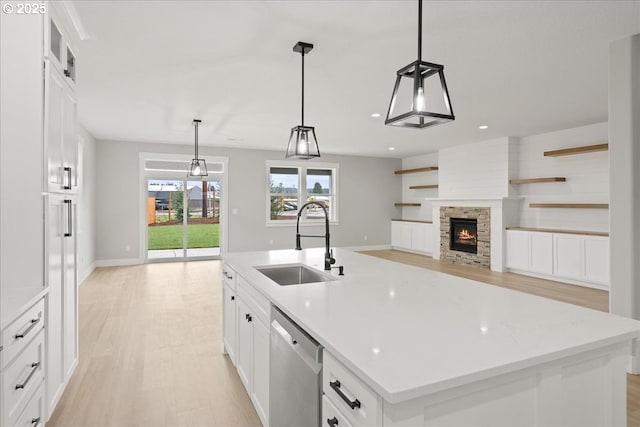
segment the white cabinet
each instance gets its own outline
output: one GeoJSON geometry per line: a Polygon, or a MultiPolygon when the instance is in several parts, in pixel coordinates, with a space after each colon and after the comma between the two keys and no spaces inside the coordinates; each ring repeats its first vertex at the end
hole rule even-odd
{"type": "Polygon", "coordinates": [[[560,234],[555,234],[553,240],[554,266],[554,273],[556,276],[579,280],[581,277],[581,265],[582,261],[581,246],[582,237],[578,235],[560,234]]]}
{"type": "Polygon", "coordinates": [[[52,413],[77,363],[78,354],[77,305],[76,244],[76,201],[68,195],[50,194],[48,198],[48,233],[47,237],[48,257],[48,280],[49,284],[47,336],[48,350],[47,373],[48,377],[47,386],[47,403],[48,413],[52,413]]]}
{"type": "Polygon", "coordinates": [[[582,240],[583,263],[582,272],[582,276],[585,280],[596,283],[605,284],[609,283],[609,242],[608,238],[599,236],[584,236],[582,240]]]}
{"type": "Polygon", "coordinates": [[[268,426],[269,414],[269,371],[270,349],[270,331],[269,327],[270,315],[270,302],[251,285],[238,275],[237,280],[236,319],[236,368],[243,383],[264,426],[268,426]]]}
{"type": "Polygon", "coordinates": [[[50,192],[72,192],[77,191],[78,183],[78,153],[77,130],[77,103],[75,93],[65,79],[50,63],[46,62],[46,77],[45,90],[47,108],[45,114],[45,143],[47,156],[48,188],[50,192]]]}
{"type": "Polygon", "coordinates": [[[529,234],[529,270],[535,273],[551,275],[553,272],[553,251],[549,250],[552,247],[553,237],[552,233],[540,232],[539,232],[529,234]]]}
{"type": "Polygon", "coordinates": [[[237,295],[236,288],[236,273],[229,265],[223,264],[222,274],[223,292],[223,342],[224,350],[234,365],[236,364],[236,343],[237,339],[236,304],[237,295]]]}
{"type": "Polygon", "coordinates": [[[511,230],[506,230],[507,250],[507,269],[519,272],[546,276],[551,279],[600,288],[609,286],[609,238],[605,236],[554,232],[511,230]]]}
{"type": "Polygon", "coordinates": [[[528,270],[529,266],[529,232],[521,231],[511,231],[509,230],[506,232],[507,236],[507,267],[512,269],[523,270],[528,270]]]}
{"type": "Polygon", "coordinates": [[[44,52],[46,58],[58,73],[66,77],[72,85],[75,85],[76,79],[76,51],[75,46],[77,42],[77,36],[68,28],[73,24],[64,19],[66,13],[62,10],[55,7],[52,1],[47,12],[47,26],[45,30],[45,42],[46,48],[44,52]]]}
{"type": "Polygon", "coordinates": [[[431,223],[420,222],[402,221],[395,220],[391,222],[391,246],[397,249],[404,249],[431,254],[433,250],[433,228],[431,223]]]}

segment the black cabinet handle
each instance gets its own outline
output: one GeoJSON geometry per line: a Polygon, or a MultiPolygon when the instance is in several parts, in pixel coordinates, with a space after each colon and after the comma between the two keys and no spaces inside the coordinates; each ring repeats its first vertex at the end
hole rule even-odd
{"type": "Polygon", "coordinates": [[[67,232],[63,233],[65,237],[71,237],[72,235],[73,224],[72,211],[72,201],[70,200],[64,200],[64,202],[67,206],[67,232]]]}
{"type": "Polygon", "coordinates": [[[249,316],[249,315],[247,312],[245,315],[245,320],[248,320],[249,316]]]}
{"type": "Polygon", "coordinates": [[[352,401],[343,393],[340,387],[341,385],[340,381],[336,380],[332,382],[330,380],[330,385],[333,390],[349,405],[351,409],[360,408],[361,404],[359,400],[355,399],[352,401]]]}
{"type": "Polygon", "coordinates": [[[38,418],[34,418],[31,420],[31,424],[35,425],[33,426],[35,427],[39,425],[40,423],[40,419],[41,419],[39,416],[38,418]]]}
{"type": "Polygon", "coordinates": [[[67,69],[64,70],[64,75],[67,77],[71,77],[71,74],[69,70],[67,69]]]}
{"type": "Polygon", "coordinates": [[[246,315],[248,316],[247,320],[248,322],[252,322],[252,316],[250,315],[246,315]]]}
{"type": "Polygon", "coordinates": [[[26,335],[39,323],[40,319],[41,318],[36,318],[38,319],[32,319],[30,322],[30,326],[21,333],[19,333],[15,335],[15,339],[20,339],[25,338],[26,335]]]}
{"type": "Polygon", "coordinates": [[[67,180],[68,184],[63,186],[63,189],[67,190],[71,190],[72,188],[72,168],[70,167],[64,167],[63,169],[67,174],[67,180]]]}
{"type": "Polygon", "coordinates": [[[231,296],[231,300],[234,301],[235,300],[235,296],[231,296]]]}
{"type": "Polygon", "coordinates": [[[30,373],[23,383],[21,384],[17,384],[15,387],[16,390],[20,389],[24,389],[35,373],[40,365],[40,362],[36,362],[31,364],[32,369],[30,373]]]}
{"type": "Polygon", "coordinates": [[[327,419],[327,424],[332,427],[334,427],[338,425],[339,424],[337,419],[334,415],[334,417],[330,419],[327,419]]]}

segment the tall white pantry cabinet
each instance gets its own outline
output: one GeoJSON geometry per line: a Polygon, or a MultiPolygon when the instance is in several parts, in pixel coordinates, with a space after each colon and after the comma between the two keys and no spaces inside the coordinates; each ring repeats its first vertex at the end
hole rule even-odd
{"type": "Polygon", "coordinates": [[[10,427],[43,424],[51,415],[78,362],[77,282],[76,259],[76,196],[80,183],[78,171],[77,110],[75,83],[75,65],[77,38],[63,2],[28,2],[2,0],[0,49],[1,61],[0,151],[1,171],[0,332],[1,336],[0,367],[0,425],[10,427]]]}

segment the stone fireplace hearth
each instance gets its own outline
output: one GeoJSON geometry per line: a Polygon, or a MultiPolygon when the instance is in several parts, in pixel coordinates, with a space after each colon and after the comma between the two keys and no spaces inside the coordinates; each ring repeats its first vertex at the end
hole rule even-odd
{"type": "Polygon", "coordinates": [[[441,206],[440,211],[440,259],[458,264],[471,265],[491,269],[491,213],[489,207],[465,207],[441,206]],[[476,234],[475,239],[467,237],[473,224],[476,234]],[[451,226],[456,224],[456,219],[459,227],[451,226]],[[452,231],[459,234],[452,236],[452,231]],[[459,237],[464,237],[461,243],[459,237]]]}

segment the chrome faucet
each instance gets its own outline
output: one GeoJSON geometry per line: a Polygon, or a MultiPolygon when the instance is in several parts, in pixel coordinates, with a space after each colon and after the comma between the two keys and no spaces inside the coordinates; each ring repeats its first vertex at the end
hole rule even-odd
{"type": "Polygon", "coordinates": [[[302,250],[300,241],[301,237],[309,237],[320,238],[324,237],[325,241],[325,249],[324,270],[330,271],[332,267],[331,266],[336,262],[333,256],[333,252],[330,248],[329,216],[325,207],[322,203],[314,201],[309,201],[301,207],[297,214],[296,235],[296,246],[295,250],[302,250]],[[302,212],[308,205],[315,205],[320,207],[323,209],[325,217],[325,235],[301,235],[299,231],[299,223],[302,212]]]}

